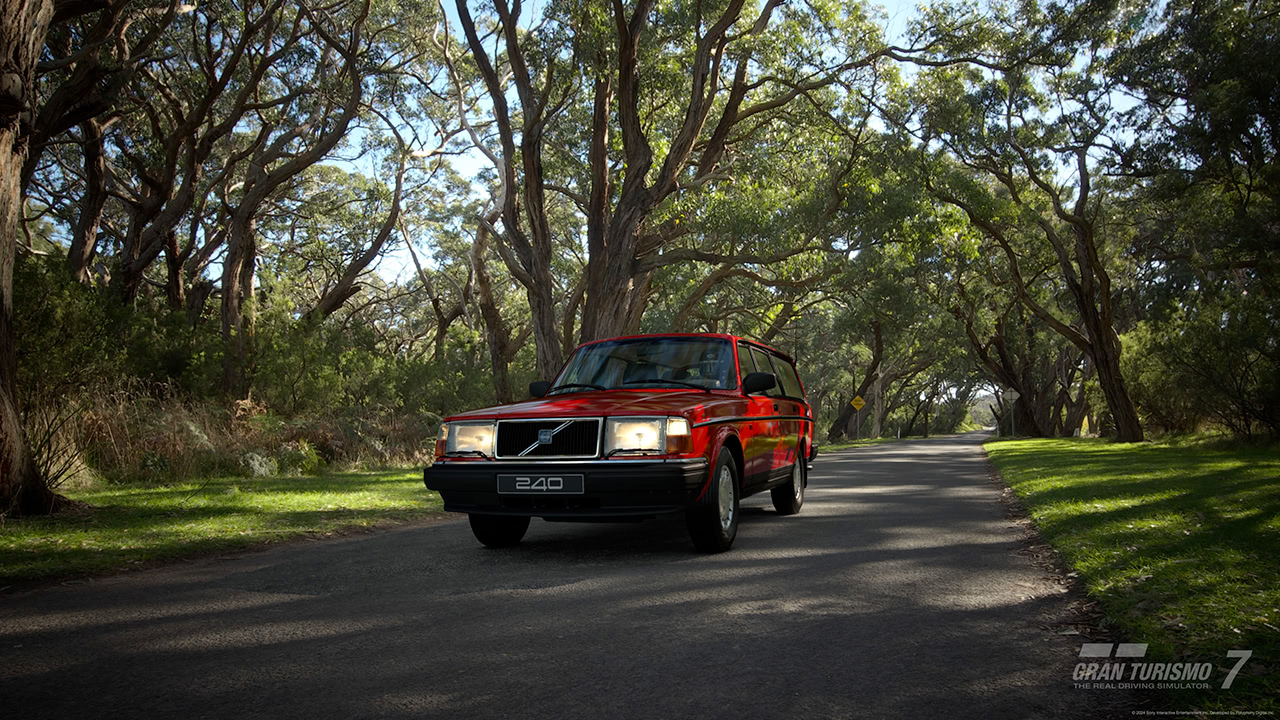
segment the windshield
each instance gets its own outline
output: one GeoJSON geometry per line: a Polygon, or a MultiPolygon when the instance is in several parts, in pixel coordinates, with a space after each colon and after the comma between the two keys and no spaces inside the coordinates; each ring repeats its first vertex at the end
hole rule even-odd
{"type": "Polygon", "coordinates": [[[578,350],[553,384],[552,393],[557,393],[596,389],[613,389],[655,387],[714,389],[735,389],[737,385],[731,344],[723,339],[696,337],[657,337],[608,341],[589,345],[578,350]]]}

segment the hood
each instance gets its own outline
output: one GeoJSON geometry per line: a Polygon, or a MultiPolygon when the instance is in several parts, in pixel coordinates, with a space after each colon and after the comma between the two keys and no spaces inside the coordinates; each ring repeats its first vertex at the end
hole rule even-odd
{"type": "Polygon", "coordinates": [[[695,408],[736,396],[721,392],[707,392],[692,390],[647,390],[617,390],[572,392],[510,404],[479,409],[452,415],[446,420],[547,417],[586,417],[640,415],[687,415],[695,408]]]}

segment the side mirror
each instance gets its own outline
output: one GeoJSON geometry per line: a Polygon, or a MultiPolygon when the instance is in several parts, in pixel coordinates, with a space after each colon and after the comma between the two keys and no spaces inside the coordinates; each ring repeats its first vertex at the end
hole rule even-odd
{"type": "Polygon", "coordinates": [[[763,372],[752,372],[743,377],[742,386],[743,392],[747,395],[760,393],[776,387],[777,384],[776,377],[773,373],[763,372]]]}
{"type": "Polygon", "coordinates": [[[539,398],[544,397],[550,389],[552,385],[549,381],[540,381],[531,382],[529,386],[529,391],[532,397],[539,398]]]}

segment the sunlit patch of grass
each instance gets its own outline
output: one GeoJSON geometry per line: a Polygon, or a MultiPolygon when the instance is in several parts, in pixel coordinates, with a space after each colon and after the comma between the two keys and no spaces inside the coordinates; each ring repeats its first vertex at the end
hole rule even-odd
{"type": "Polygon", "coordinates": [[[0,586],[16,579],[37,579],[106,572],[173,559],[254,546],[311,535],[326,535],[407,521],[441,511],[440,497],[422,486],[420,469],[395,471],[339,473],[317,476],[259,478],[229,477],[165,486],[108,486],[72,491],[67,494],[92,506],[91,510],[43,518],[7,519],[0,527],[0,586]]]}
{"type": "Polygon", "coordinates": [[[1219,668],[1229,667],[1226,650],[1251,649],[1255,653],[1229,691],[1175,692],[1172,700],[1208,708],[1275,709],[1280,691],[1280,451],[1183,440],[1170,442],[1120,445],[1093,440],[1044,439],[989,442],[986,450],[1005,480],[1020,497],[1040,531],[1079,576],[1087,593],[1095,598],[1124,639],[1151,644],[1148,659],[1212,662],[1219,668]]]}
{"type": "Polygon", "coordinates": [[[824,444],[820,441],[816,443],[819,453],[829,453],[842,450],[873,445],[893,442],[897,442],[900,438],[883,437],[885,438],[874,438],[840,442],[828,444],[824,444]]]}

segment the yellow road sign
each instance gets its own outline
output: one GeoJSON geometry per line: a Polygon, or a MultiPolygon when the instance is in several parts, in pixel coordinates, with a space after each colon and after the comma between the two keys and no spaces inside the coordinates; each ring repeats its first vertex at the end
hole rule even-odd
{"type": "Polygon", "coordinates": [[[864,399],[860,395],[856,395],[850,402],[850,406],[851,404],[855,409],[855,411],[860,411],[864,407],[866,403],[864,399]]]}

